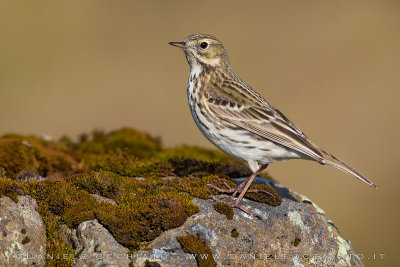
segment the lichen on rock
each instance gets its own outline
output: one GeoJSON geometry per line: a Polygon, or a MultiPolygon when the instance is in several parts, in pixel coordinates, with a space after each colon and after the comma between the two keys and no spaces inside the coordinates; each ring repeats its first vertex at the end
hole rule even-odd
{"type": "Polygon", "coordinates": [[[20,196],[17,203],[7,197],[0,198],[0,263],[6,266],[16,266],[31,265],[44,266],[44,260],[39,257],[34,257],[29,255],[44,255],[46,252],[46,240],[45,227],[41,218],[36,210],[37,204],[35,200],[27,196],[20,196]]]}

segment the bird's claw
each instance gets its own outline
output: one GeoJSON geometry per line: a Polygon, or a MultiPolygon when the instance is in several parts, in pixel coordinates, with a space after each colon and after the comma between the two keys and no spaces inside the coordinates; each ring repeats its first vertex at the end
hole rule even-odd
{"type": "Polygon", "coordinates": [[[245,208],[236,201],[231,197],[230,198],[229,196],[230,200],[226,201],[223,199],[216,197],[218,196],[212,195],[211,194],[211,198],[217,202],[221,202],[226,204],[232,207],[233,208],[237,208],[244,212],[250,216],[254,216],[252,212],[245,208]]]}
{"type": "Polygon", "coordinates": [[[230,186],[224,181],[222,181],[226,187],[228,189],[222,189],[212,184],[205,184],[208,186],[212,188],[221,193],[234,193],[236,189],[237,188],[233,188],[230,186]]]}

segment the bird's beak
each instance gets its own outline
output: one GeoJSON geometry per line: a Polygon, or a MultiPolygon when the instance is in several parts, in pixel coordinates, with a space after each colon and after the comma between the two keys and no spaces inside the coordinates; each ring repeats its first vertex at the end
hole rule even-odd
{"type": "Polygon", "coordinates": [[[170,45],[181,48],[187,48],[186,43],[184,42],[169,42],[170,45]]]}

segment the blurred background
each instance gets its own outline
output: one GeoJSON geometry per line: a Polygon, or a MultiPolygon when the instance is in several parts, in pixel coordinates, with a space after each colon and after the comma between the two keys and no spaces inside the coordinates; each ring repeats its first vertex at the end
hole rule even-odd
{"type": "Polygon", "coordinates": [[[207,33],[217,36],[225,45],[235,72],[290,118],[317,144],[348,162],[374,181],[380,189],[375,190],[336,169],[305,161],[292,161],[272,164],[267,171],[284,185],[307,196],[318,204],[336,224],[344,238],[351,240],[354,250],[363,255],[365,266],[394,266],[400,235],[398,223],[400,219],[398,191],[400,183],[399,175],[400,85],[400,1],[212,1],[205,0],[196,2],[184,1],[0,1],[0,133],[47,134],[57,138],[64,134],[73,136],[96,129],[113,130],[127,125],[161,137],[165,146],[188,144],[213,147],[200,133],[192,120],[187,103],[186,89],[189,67],[181,51],[168,45],[168,41],[181,41],[188,35],[194,33],[207,33]],[[385,254],[382,261],[378,253],[385,254]]]}

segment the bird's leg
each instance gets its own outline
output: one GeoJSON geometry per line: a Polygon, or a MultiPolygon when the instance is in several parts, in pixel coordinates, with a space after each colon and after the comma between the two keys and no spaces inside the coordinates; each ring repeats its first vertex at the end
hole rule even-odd
{"type": "Polygon", "coordinates": [[[237,187],[234,188],[229,185],[224,181],[222,181],[227,189],[222,189],[216,186],[211,184],[208,184],[206,185],[212,188],[221,193],[232,193],[234,194],[230,197],[233,198],[239,191],[240,193],[243,187],[244,187],[246,183],[249,179],[249,178],[244,181],[245,182],[240,183],[237,187]]]}
{"type": "Polygon", "coordinates": [[[236,189],[231,196],[231,200],[232,199],[236,196],[237,193],[242,191],[244,187],[250,179],[251,179],[252,175],[243,182],[239,184],[236,188],[236,189]]]}
{"type": "Polygon", "coordinates": [[[220,202],[223,202],[233,207],[239,208],[240,209],[251,216],[253,216],[252,212],[249,211],[239,204],[246,192],[263,192],[267,194],[271,194],[269,192],[262,190],[255,189],[253,190],[248,190],[248,189],[257,175],[265,169],[268,165],[269,164],[266,164],[262,166],[247,179],[235,188],[230,187],[227,183],[224,182],[224,185],[229,189],[221,189],[213,185],[209,184],[206,184],[210,187],[218,191],[219,192],[226,193],[230,193],[234,192],[233,193],[230,197],[232,201],[236,194],[240,192],[240,194],[238,198],[235,202],[231,201],[232,202],[226,202],[219,199],[214,196],[212,196],[213,199],[220,202]]]}
{"type": "Polygon", "coordinates": [[[250,215],[251,216],[253,216],[253,213],[242,206],[234,206],[236,205],[232,202],[228,202],[219,198],[214,195],[211,195],[211,197],[214,201],[219,202],[225,203],[226,204],[232,207],[236,207],[240,209],[244,212],[250,215]]]}
{"type": "MultiPolygon", "coordinates": [[[[246,183],[250,178],[250,177],[241,183],[235,188],[234,188],[229,185],[224,181],[222,181],[227,189],[223,189],[211,184],[208,184],[206,185],[212,188],[221,193],[233,193],[230,197],[229,195],[230,202],[232,202],[234,201],[234,197],[239,191],[240,193],[246,183]]],[[[231,205],[229,202],[220,200],[217,197],[213,196],[212,197],[213,199],[219,202],[223,202],[227,204],[231,205]]]]}
{"type": "Polygon", "coordinates": [[[236,201],[235,200],[234,206],[239,208],[241,207],[239,204],[241,200],[244,196],[246,192],[252,183],[255,177],[261,172],[268,166],[268,164],[264,164],[266,165],[263,165],[255,172],[246,180],[246,183],[244,187],[240,192],[241,192],[239,196],[236,201]]]}
{"type": "MultiPolygon", "coordinates": [[[[248,188],[249,187],[256,176],[265,169],[268,165],[268,164],[262,166],[248,178],[243,182],[239,184],[236,188],[233,188],[230,186],[224,181],[222,181],[227,189],[222,189],[216,186],[211,184],[208,184],[206,185],[212,188],[221,193],[234,193],[231,195],[231,199],[235,197],[237,193],[242,192],[244,187],[247,185],[245,184],[249,184],[248,188]],[[249,183],[250,179],[251,180],[250,185],[249,183]]],[[[254,191],[251,190],[251,191],[248,190],[248,192],[262,192],[260,190],[254,191]]]]}

